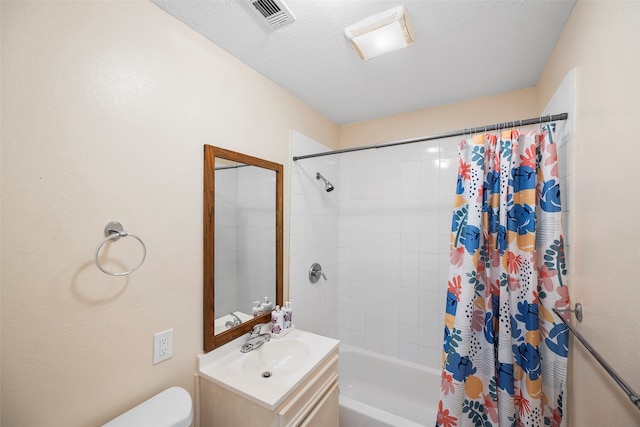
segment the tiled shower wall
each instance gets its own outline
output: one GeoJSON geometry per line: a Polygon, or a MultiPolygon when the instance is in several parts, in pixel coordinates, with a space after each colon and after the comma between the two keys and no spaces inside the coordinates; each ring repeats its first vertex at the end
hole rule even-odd
{"type": "MultiPolygon", "coordinates": [[[[452,201],[457,171],[457,138],[376,150],[371,150],[303,160],[291,163],[290,262],[290,298],[294,304],[295,322],[301,328],[339,338],[344,343],[436,367],[439,363],[443,326],[452,201]],[[307,280],[308,270],[312,262],[320,262],[328,278],[313,285],[307,280]],[[314,179],[316,172],[320,172],[335,185],[335,191],[325,193],[323,184],[314,179]]],[[[292,138],[292,155],[298,155],[326,151],[325,147],[294,131],[292,138]]]]}
{"type": "MultiPolygon", "coordinates": [[[[338,235],[338,196],[342,190],[339,183],[338,156],[327,156],[291,162],[290,167],[291,174],[290,229],[290,261],[289,298],[293,305],[293,323],[299,328],[326,336],[337,337],[337,294],[338,276],[337,257],[338,235]],[[320,279],[315,285],[309,281],[308,272],[313,263],[319,263],[322,267],[327,279],[320,279]],[[328,194],[324,189],[324,184],[315,179],[317,171],[334,183],[337,188],[328,194]]],[[[297,132],[292,131],[292,156],[327,151],[326,147],[297,132]]]]}
{"type": "Polygon", "coordinates": [[[438,367],[440,363],[449,254],[449,240],[452,206],[457,174],[457,138],[440,140],[345,154],[340,155],[340,189],[338,253],[339,264],[338,299],[338,336],[342,342],[429,366],[438,367]]]}

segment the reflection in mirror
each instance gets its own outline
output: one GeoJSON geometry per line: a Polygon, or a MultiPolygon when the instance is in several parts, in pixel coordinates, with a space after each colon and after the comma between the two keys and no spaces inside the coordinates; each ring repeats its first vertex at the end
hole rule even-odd
{"type": "Polygon", "coordinates": [[[208,351],[249,331],[254,324],[269,321],[268,311],[254,319],[253,311],[254,301],[264,302],[265,297],[273,304],[282,304],[282,166],[274,163],[220,148],[205,145],[204,240],[204,350],[208,351]]]}
{"type": "Polygon", "coordinates": [[[263,302],[263,297],[267,297],[270,301],[275,301],[275,233],[276,219],[275,199],[276,171],[245,164],[236,164],[224,159],[216,159],[215,172],[215,287],[214,292],[216,320],[215,335],[252,318],[253,301],[263,302]]]}

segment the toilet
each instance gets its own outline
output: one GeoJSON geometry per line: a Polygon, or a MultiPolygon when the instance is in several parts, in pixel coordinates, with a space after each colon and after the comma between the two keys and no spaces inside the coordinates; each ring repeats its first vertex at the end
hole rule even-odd
{"type": "Polygon", "coordinates": [[[107,423],[102,427],[187,427],[191,426],[193,415],[192,402],[190,394],[182,388],[178,387],[171,387],[156,395],[107,423]]]}

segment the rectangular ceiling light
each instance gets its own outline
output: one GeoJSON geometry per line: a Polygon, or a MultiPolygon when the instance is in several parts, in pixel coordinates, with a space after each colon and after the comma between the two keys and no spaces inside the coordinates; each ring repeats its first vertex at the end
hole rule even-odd
{"type": "Polygon", "coordinates": [[[354,48],[362,60],[368,60],[385,53],[409,46],[414,42],[413,28],[407,14],[404,6],[399,6],[392,9],[374,15],[348,27],[344,31],[346,37],[354,48]]]}

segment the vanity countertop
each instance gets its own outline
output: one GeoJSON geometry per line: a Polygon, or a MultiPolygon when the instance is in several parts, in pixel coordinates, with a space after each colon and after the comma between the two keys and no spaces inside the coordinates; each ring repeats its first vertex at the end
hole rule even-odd
{"type": "Polygon", "coordinates": [[[258,349],[242,354],[240,348],[247,340],[247,334],[198,357],[198,371],[200,376],[248,399],[268,409],[272,410],[285,401],[288,395],[307,379],[314,369],[322,364],[339,346],[338,340],[295,329],[283,337],[273,338],[258,349]],[[263,372],[268,372],[268,377],[263,377],[263,372]]]}

